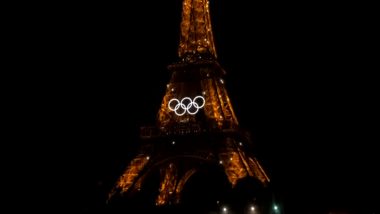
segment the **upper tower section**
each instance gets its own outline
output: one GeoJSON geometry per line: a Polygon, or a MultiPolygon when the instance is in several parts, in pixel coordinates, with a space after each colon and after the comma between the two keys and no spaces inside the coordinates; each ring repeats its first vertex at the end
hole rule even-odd
{"type": "Polygon", "coordinates": [[[209,6],[209,0],[183,0],[183,5],[181,27],[179,48],[178,51],[179,57],[183,60],[189,62],[196,60],[200,58],[207,58],[216,59],[217,55],[216,53],[213,35],[212,31],[210,15],[209,6]]]}

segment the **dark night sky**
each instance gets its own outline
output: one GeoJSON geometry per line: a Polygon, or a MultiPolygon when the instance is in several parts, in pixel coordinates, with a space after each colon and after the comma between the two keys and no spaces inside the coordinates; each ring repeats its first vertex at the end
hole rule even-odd
{"type": "MultiPolygon", "coordinates": [[[[354,13],[345,11],[344,5],[332,5],[313,3],[291,4],[268,2],[253,2],[248,5],[242,0],[236,1],[216,0],[211,3],[211,14],[219,61],[227,72],[226,85],[241,126],[251,131],[258,150],[258,157],[270,175],[278,193],[290,207],[296,207],[300,210],[317,208],[337,208],[374,207],[378,192],[375,141],[373,137],[375,129],[371,122],[374,84],[359,68],[351,54],[357,44],[352,42],[357,25],[354,13]]],[[[46,51],[53,53],[48,58],[48,69],[52,71],[48,85],[55,92],[46,92],[54,101],[47,107],[53,116],[47,120],[54,128],[49,128],[57,142],[52,142],[53,155],[62,165],[64,174],[71,185],[66,191],[72,195],[62,200],[67,207],[75,206],[80,210],[90,208],[100,201],[102,193],[110,187],[138,146],[138,128],[143,125],[153,124],[169,77],[166,65],[176,61],[181,9],[181,0],[159,1],[97,4],[69,6],[67,10],[57,9],[58,16],[53,9],[52,15],[59,18],[46,22],[52,29],[45,37],[49,44],[46,51]]]]}

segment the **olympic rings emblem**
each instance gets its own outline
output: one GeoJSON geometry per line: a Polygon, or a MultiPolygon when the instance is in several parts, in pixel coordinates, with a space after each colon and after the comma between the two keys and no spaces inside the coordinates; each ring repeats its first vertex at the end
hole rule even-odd
{"type": "Polygon", "coordinates": [[[185,97],[181,99],[181,101],[175,98],[171,99],[168,104],[168,108],[172,111],[174,111],[177,116],[183,116],[186,112],[191,115],[195,115],[199,110],[200,109],[204,107],[205,103],[205,99],[201,96],[197,96],[193,99],[192,99],[189,97],[185,97]]]}

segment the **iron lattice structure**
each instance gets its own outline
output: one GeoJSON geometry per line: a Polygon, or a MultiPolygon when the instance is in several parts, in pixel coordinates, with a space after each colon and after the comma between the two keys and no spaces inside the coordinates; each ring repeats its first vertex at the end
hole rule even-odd
{"type": "Polygon", "coordinates": [[[189,179],[203,166],[209,166],[222,167],[233,188],[239,180],[248,176],[256,178],[263,184],[267,184],[270,180],[257,160],[249,151],[250,140],[248,136],[241,131],[225,87],[223,78],[225,72],[217,61],[216,52],[212,33],[208,0],[183,0],[183,6],[180,39],[178,53],[180,61],[167,67],[172,73],[171,79],[167,87],[157,118],[157,126],[141,128],[142,147],[139,154],[132,160],[112,191],[110,197],[117,193],[132,194],[142,188],[145,180],[154,173],[159,173],[161,178],[158,195],[156,199],[156,205],[165,205],[171,203],[179,203],[181,199],[181,193],[189,179]]]}

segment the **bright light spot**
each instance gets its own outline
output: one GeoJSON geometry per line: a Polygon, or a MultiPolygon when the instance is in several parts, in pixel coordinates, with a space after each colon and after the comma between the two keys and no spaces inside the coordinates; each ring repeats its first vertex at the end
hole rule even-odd
{"type": "Polygon", "coordinates": [[[223,164],[223,161],[221,160],[220,159],[219,164],[223,164]]]}
{"type": "Polygon", "coordinates": [[[174,142],[173,140],[172,145],[175,145],[175,141],[174,142]]]}
{"type": "Polygon", "coordinates": [[[225,207],[223,207],[223,212],[227,212],[227,208],[225,207]]]}
{"type": "Polygon", "coordinates": [[[217,201],[217,205],[218,204],[221,202],[217,201]]]}
{"type": "Polygon", "coordinates": [[[255,209],[254,205],[253,207],[252,205],[250,208],[251,211],[254,211],[255,209]]]}
{"type": "Polygon", "coordinates": [[[276,205],[274,205],[274,210],[278,210],[278,206],[276,205]]]}
{"type": "Polygon", "coordinates": [[[148,156],[145,158],[148,160],[151,158],[148,156]]]}
{"type": "Polygon", "coordinates": [[[204,95],[207,93],[204,91],[201,93],[204,95]]]}
{"type": "Polygon", "coordinates": [[[242,146],[243,145],[242,142],[239,142],[239,145],[242,146]]]}
{"type": "Polygon", "coordinates": [[[172,88],[171,91],[174,92],[174,88],[172,88]]]}
{"type": "Polygon", "coordinates": [[[220,81],[223,85],[224,83],[223,79],[220,79],[220,81]]]}
{"type": "Polygon", "coordinates": [[[231,161],[234,159],[231,157],[230,160],[231,161]]]}

